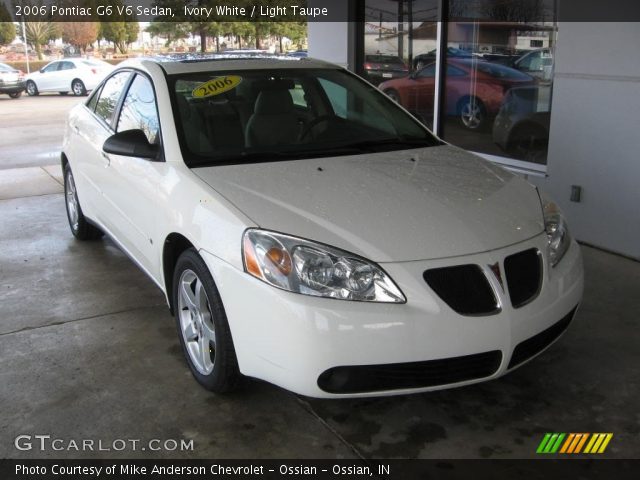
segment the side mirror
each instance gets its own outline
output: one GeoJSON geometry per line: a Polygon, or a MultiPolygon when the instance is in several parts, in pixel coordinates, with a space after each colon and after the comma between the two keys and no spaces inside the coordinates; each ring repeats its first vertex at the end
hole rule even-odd
{"type": "Polygon", "coordinates": [[[158,146],[150,144],[144,132],[138,129],[119,132],[106,139],[103,145],[103,152],[111,154],[149,159],[156,159],[158,155],[158,146]]]}
{"type": "Polygon", "coordinates": [[[41,73],[45,73],[44,68],[42,68],[38,71],[41,73]]]}

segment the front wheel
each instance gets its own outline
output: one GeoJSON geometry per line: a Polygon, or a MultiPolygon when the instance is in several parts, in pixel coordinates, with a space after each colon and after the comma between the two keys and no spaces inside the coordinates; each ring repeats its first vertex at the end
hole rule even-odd
{"type": "Polygon", "coordinates": [[[459,108],[460,120],[463,126],[472,130],[477,130],[481,128],[485,125],[486,117],[486,112],[484,106],[481,101],[475,98],[466,98],[460,102],[459,108]]]}
{"type": "Polygon", "coordinates": [[[180,256],[175,267],[173,279],[173,295],[177,328],[184,355],[195,379],[206,389],[218,393],[226,393],[236,389],[241,377],[229,326],[221,299],[212,277],[204,261],[194,249],[188,249],[180,256]]]}
{"type": "Polygon", "coordinates": [[[31,96],[36,96],[39,94],[38,89],[34,81],[28,81],[26,85],[26,90],[28,95],[31,96]]]}
{"type": "Polygon", "coordinates": [[[69,225],[73,235],[80,240],[95,240],[103,237],[103,232],[93,225],[88,222],[83,213],[79,202],[74,177],[69,164],[64,167],[64,183],[65,201],[66,209],[69,225]]]}
{"type": "Polygon", "coordinates": [[[77,96],[85,96],[87,93],[84,83],[81,80],[77,79],[72,82],[71,89],[74,95],[77,96]]]}

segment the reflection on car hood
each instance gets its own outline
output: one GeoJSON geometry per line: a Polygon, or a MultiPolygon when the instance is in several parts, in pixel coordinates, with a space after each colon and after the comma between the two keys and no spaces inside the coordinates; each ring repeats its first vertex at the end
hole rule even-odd
{"type": "Polygon", "coordinates": [[[521,178],[451,145],[421,149],[316,159],[194,168],[193,172],[236,206],[261,227],[329,244],[379,262],[422,260],[456,256],[491,250],[523,241],[543,232],[543,221],[539,198],[536,189],[521,178]]]}

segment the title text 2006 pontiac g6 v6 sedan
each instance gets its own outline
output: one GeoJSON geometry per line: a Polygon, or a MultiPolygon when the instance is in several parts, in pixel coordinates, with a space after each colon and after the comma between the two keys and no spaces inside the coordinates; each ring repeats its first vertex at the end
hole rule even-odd
{"type": "Polygon", "coordinates": [[[189,367],[199,383],[216,393],[232,390],[243,376],[259,378],[301,394],[317,397],[371,396],[418,392],[495,379],[529,360],[557,339],[571,322],[584,290],[581,253],[556,205],[523,179],[436,138],[410,114],[365,81],[337,66],[315,60],[271,57],[186,57],[128,60],[107,77],[87,101],[71,110],[62,153],[68,219],[73,233],[79,240],[98,239],[106,232],[166,294],[189,367]]]}

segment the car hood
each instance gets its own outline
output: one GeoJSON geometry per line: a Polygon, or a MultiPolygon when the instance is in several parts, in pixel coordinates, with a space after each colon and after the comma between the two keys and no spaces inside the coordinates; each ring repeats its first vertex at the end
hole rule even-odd
{"type": "Polygon", "coordinates": [[[421,149],[315,159],[193,168],[193,172],[225,198],[234,204],[260,227],[329,244],[381,263],[432,259],[464,255],[491,250],[529,239],[543,231],[543,220],[539,197],[535,188],[521,178],[460,149],[448,145],[421,149]]]}

